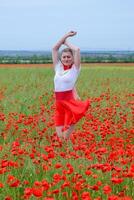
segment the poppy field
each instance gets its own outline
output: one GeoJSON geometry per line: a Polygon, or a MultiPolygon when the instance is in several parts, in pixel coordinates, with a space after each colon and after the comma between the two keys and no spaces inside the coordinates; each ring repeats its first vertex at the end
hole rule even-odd
{"type": "Polygon", "coordinates": [[[53,90],[53,82],[54,72],[51,67],[40,68],[36,67],[20,68],[1,67],[0,70],[0,200],[97,200],[134,200],[134,67],[116,66],[116,64],[110,67],[96,66],[82,66],[81,72],[77,82],[77,91],[82,100],[90,99],[91,104],[84,118],[79,121],[69,140],[62,141],[57,136],[55,131],[54,120],[55,101],[53,90]]]}

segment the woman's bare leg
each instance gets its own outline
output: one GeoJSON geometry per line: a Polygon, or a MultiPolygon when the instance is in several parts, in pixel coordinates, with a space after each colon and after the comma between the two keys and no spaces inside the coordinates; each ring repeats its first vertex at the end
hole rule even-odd
{"type": "Polygon", "coordinates": [[[56,131],[59,138],[63,138],[63,130],[62,132],[63,126],[56,126],[56,131]]]}
{"type": "Polygon", "coordinates": [[[73,131],[75,127],[75,125],[71,125],[67,130],[63,131],[64,126],[56,126],[56,131],[59,138],[68,139],[73,131]]]}
{"type": "Polygon", "coordinates": [[[68,139],[73,131],[75,127],[75,125],[71,125],[67,130],[63,132],[63,135],[64,139],[68,139]]]}

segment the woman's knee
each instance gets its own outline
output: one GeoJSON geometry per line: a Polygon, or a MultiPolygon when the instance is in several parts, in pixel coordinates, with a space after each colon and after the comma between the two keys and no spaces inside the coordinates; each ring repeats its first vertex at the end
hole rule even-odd
{"type": "Polygon", "coordinates": [[[58,137],[62,137],[62,132],[63,126],[56,126],[56,130],[58,137]]]}
{"type": "Polygon", "coordinates": [[[66,139],[69,138],[75,127],[75,125],[71,125],[65,132],[64,135],[65,133],[65,137],[66,139]]]}

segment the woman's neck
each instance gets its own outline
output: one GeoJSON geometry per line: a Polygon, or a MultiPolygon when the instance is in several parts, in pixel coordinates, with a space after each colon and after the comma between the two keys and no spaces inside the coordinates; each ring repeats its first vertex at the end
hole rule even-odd
{"type": "Polygon", "coordinates": [[[73,64],[69,65],[64,65],[63,63],[63,69],[66,70],[71,69],[73,64]]]}

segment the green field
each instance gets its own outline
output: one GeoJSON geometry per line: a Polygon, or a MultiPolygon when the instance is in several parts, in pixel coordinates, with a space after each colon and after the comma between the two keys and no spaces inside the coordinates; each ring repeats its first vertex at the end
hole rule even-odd
{"type": "Polygon", "coordinates": [[[82,66],[81,72],[77,84],[77,90],[82,100],[91,99],[91,107],[84,118],[78,123],[69,141],[62,142],[57,138],[53,121],[54,109],[54,104],[53,81],[54,73],[53,69],[49,67],[43,68],[0,68],[0,132],[1,136],[0,143],[0,200],[15,200],[28,199],[32,200],[36,199],[45,200],[102,200],[132,200],[134,197],[134,184],[133,180],[134,176],[134,129],[134,67],[115,67],[117,66],[104,67],[99,65],[95,67],[82,66]]]}
{"type": "MultiPolygon", "coordinates": [[[[31,68],[20,68],[22,69],[16,68],[0,68],[0,87],[1,91],[5,96],[1,103],[1,109],[4,109],[4,112],[13,112],[15,111],[20,112],[31,113],[38,112],[38,98],[43,95],[47,92],[46,99],[52,95],[53,91],[53,80],[54,72],[52,68],[36,68],[29,69],[31,68]],[[28,106],[32,106],[30,105],[34,105],[35,109],[28,110],[28,106]]],[[[108,90],[110,90],[111,94],[115,95],[119,94],[124,97],[125,93],[133,93],[134,89],[134,68],[132,67],[123,68],[119,67],[99,67],[83,67],[77,84],[77,89],[79,92],[80,96],[86,93],[86,96],[91,97],[95,97],[108,90]]]]}

